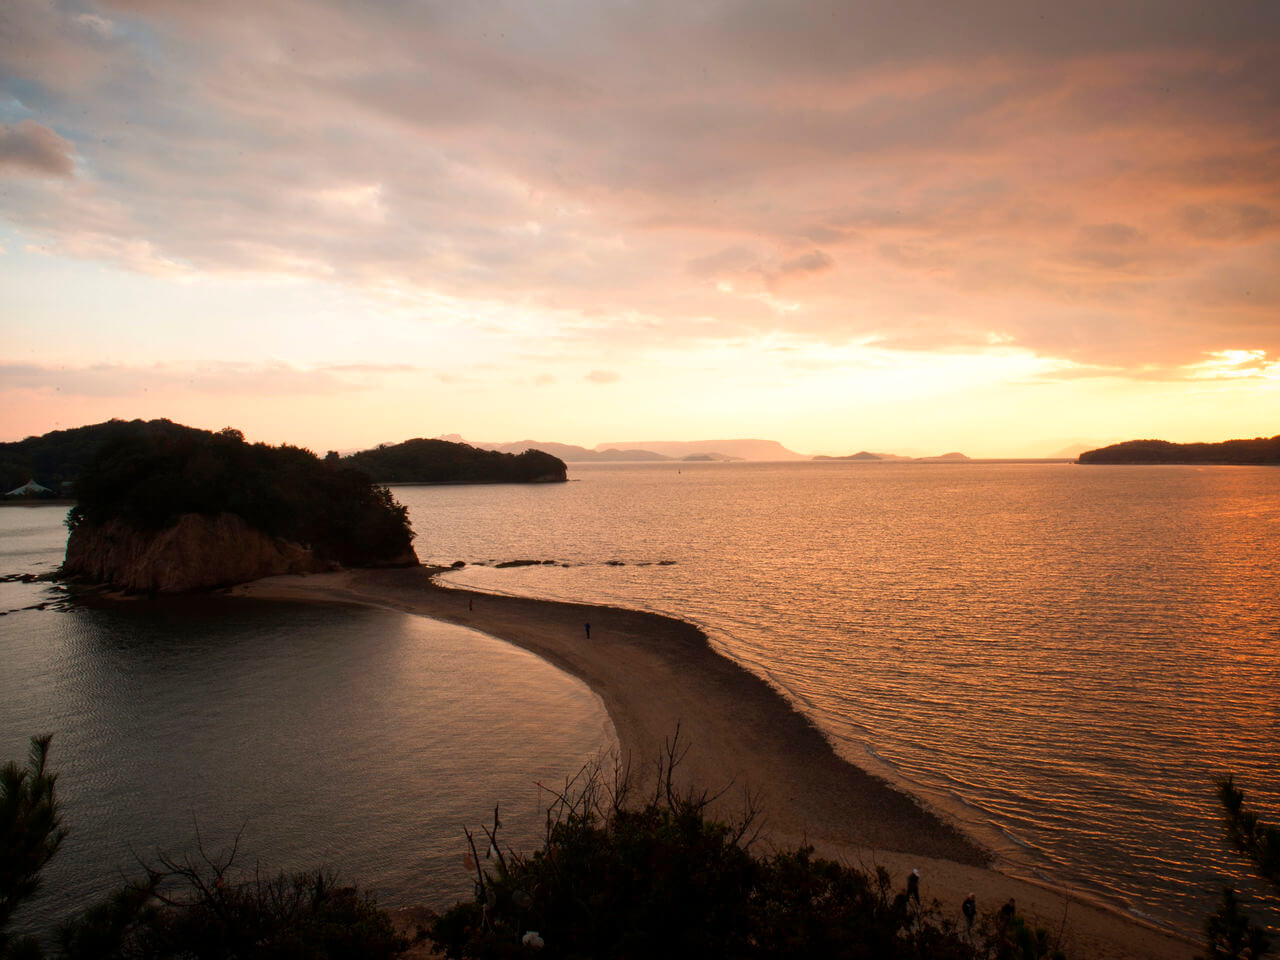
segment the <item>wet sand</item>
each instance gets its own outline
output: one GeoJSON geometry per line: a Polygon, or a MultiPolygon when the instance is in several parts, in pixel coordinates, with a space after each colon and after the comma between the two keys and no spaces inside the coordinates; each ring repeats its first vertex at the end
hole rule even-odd
{"type": "Polygon", "coordinates": [[[603,701],[642,793],[676,727],[689,750],[679,768],[679,783],[721,794],[712,810],[726,819],[740,815],[749,796],[764,818],[759,850],[811,843],[821,854],[864,866],[883,864],[900,884],[913,867],[921,870],[921,894],[956,915],[967,892],[976,892],[981,909],[992,909],[1015,896],[1020,912],[1055,932],[1064,928],[1063,944],[1071,958],[1190,958],[1195,946],[1069,893],[1009,877],[987,851],[946,820],[923,808],[916,799],[840,758],[817,729],[764,681],[712,649],[699,629],[678,619],[618,608],[500,596],[443,587],[432,581],[430,570],[423,567],[270,578],[235,588],[235,595],[372,605],[468,626],[527,649],[587,683],[603,701]]]}

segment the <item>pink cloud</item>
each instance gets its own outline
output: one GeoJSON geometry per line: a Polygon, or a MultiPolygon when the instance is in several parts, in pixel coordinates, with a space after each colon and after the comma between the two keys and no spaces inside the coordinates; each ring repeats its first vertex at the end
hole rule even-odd
{"type": "Polygon", "coordinates": [[[16,124],[0,124],[0,171],[8,171],[21,175],[31,175],[67,178],[74,176],[74,148],[72,144],[47,127],[30,120],[24,120],[16,124]]]}
{"type": "Polygon", "coordinates": [[[196,365],[160,364],[141,365],[101,364],[73,367],[32,364],[0,364],[0,373],[8,390],[60,395],[65,397],[108,398],[136,397],[154,391],[188,394],[268,396],[284,396],[330,394],[369,389],[375,384],[377,375],[411,371],[417,368],[399,364],[334,364],[303,368],[281,363],[265,364],[219,362],[196,365]]]}
{"type": "Polygon", "coordinates": [[[570,3],[547,11],[504,5],[482,16],[465,5],[402,7],[120,0],[74,17],[32,0],[14,0],[0,25],[0,59],[21,79],[41,117],[73,137],[89,171],[84,181],[22,179],[7,193],[5,218],[61,255],[118,261],[138,270],[275,272],[345,284],[531,307],[557,316],[556,349],[740,339],[780,330],[812,341],[845,342],[871,337],[933,350],[985,342],[994,329],[1026,348],[1125,370],[1183,363],[1229,344],[1276,350],[1279,297],[1264,275],[1280,273],[1275,244],[1280,236],[1280,43],[1271,6],[1248,3],[1206,18],[1197,2],[1170,0],[1157,18],[1093,1],[1041,10],[990,0],[950,12],[920,1],[816,4],[803,15],[765,3],[727,7],[656,3],[643,10],[570,3]]]}

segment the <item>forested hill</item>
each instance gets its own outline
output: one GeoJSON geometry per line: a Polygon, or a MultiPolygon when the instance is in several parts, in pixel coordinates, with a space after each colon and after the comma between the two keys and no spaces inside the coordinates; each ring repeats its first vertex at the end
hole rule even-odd
{"type": "Polygon", "coordinates": [[[567,479],[567,468],[563,461],[549,454],[532,449],[516,454],[477,449],[466,444],[442,440],[419,438],[392,445],[386,445],[352,454],[342,459],[342,463],[358,468],[380,483],[483,483],[562,482],[567,479]]]}
{"type": "Polygon", "coordinates": [[[0,443],[0,492],[10,490],[33,479],[55,491],[60,490],[62,484],[74,481],[97,452],[107,443],[138,437],[146,431],[175,434],[192,429],[164,420],[145,421],[139,420],[127,421],[115,419],[107,422],[56,431],[14,442],[0,443]]]}
{"type": "Polygon", "coordinates": [[[1157,463],[1180,464],[1265,464],[1280,463],[1280,434],[1271,438],[1237,439],[1214,443],[1175,443],[1159,440],[1133,440],[1085,452],[1080,455],[1078,462],[1082,464],[1140,464],[1157,463]]]}
{"type": "Polygon", "coordinates": [[[323,461],[303,448],[248,443],[231,427],[215,433],[157,420],[102,443],[75,480],[76,503],[68,518],[73,543],[116,522],[147,537],[172,528],[184,517],[192,514],[210,520],[232,514],[261,534],[304,546],[319,560],[353,566],[410,561],[412,533],[404,507],[363,472],[341,463],[323,461]]]}

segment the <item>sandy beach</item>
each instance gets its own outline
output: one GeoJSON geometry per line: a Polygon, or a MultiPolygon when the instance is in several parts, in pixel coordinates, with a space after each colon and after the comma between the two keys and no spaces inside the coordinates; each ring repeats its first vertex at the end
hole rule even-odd
{"type": "Polygon", "coordinates": [[[722,794],[717,812],[729,818],[741,814],[748,793],[764,817],[759,850],[810,843],[823,855],[862,865],[883,864],[900,884],[913,867],[920,870],[922,894],[957,916],[965,895],[976,892],[981,909],[993,909],[1014,896],[1020,912],[1053,931],[1063,930],[1063,946],[1070,958],[1191,958],[1196,946],[1071,893],[1015,878],[977,842],[906,794],[839,757],[822,734],[766,682],[712,649],[700,629],[677,619],[617,608],[500,596],[441,587],[425,567],[269,578],[235,588],[233,594],[266,598],[373,605],[467,626],[527,649],[584,681],[600,696],[614,724],[622,751],[637,775],[647,776],[677,727],[690,750],[680,768],[684,783],[722,794]]]}

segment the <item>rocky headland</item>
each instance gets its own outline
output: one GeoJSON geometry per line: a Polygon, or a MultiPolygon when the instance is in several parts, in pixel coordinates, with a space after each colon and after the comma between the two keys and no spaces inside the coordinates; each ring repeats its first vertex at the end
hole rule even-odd
{"type": "Polygon", "coordinates": [[[337,568],[304,546],[255,530],[236,514],[223,514],[213,517],[183,514],[174,525],[157,531],[139,529],[119,520],[78,526],[70,535],[62,575],[132,593],[166,593],[185,592],[242,583],[273,575],[323,572],[337,568]]]}

